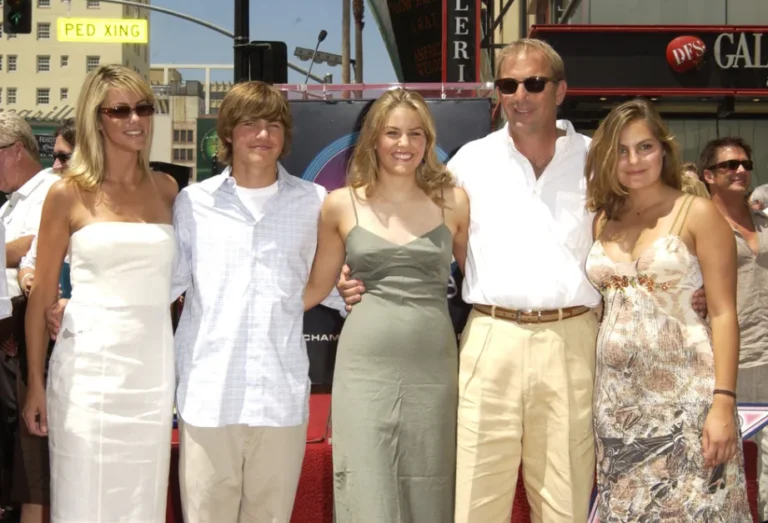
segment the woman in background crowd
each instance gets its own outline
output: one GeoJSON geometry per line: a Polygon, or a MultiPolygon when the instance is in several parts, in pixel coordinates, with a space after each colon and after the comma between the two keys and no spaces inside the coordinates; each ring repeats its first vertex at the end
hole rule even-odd
{"type": "Polygon", "coordinates": [[[322,208],[318,233],[318,246],[305,297],[305,309],[313,307],[330,293],[346,260],[355,279],[365,280],[367,292],[347,318],[339,340],[333,388],[334,493],[335,513],[337,523],[444,523],[453,519],[455,469],[458,355],[456,339],[448,311],[447,293],[452,253],[462,268],[466,254],[469,211],[467,197],[437,158],[435,127],[427,106],[419,93],[397,88],[380,96],[367,115],[348,171],[348,187],[330,193],[322,208]]]}
{"type": "Polygon", "coordinates": [[[589,208],[597,213],[594,235],[596,239],[587,261],[589,279],[603,293],[605,310],[598,339],[594,410],[597,451],[599,516],[601,521],[717,521],[743,523],[751,521],[747,500],[741,441],[736,418],[736,384],[739,343],[735,296],[736,263],[734,237],[727,223],[710,201],[682,193],[677,146],[653,105],[641,99],[624,103],[612,111],[596,131],[587,160],[589,208]],[[691,306],[691,296],[704,283],[712,329],[700,318],[691,306]]]}
{"type": "Polygon", "coordinates": [[[151,89],[141,77],[128,67],[109,65],[98,68],[87,76],[77,104],[77,147],[63,179],[52,186],[45,201],[40,229],[37,265],[26,318],[29,373],[24,419],[31,433],[48,437],[51,456],[51,519],[55,522],[104,522],[159,523],[165,520],[174,384],[173,344],[168,302],[175,243],[170,211],[178,188],[172,177],[151,171],[148,165],[155,100],[151,89]],[[74,293],[64,314],[51,361],[46,390],[43,381],[48,342],[44,310],[57,300],[59,274],[69,246],[74,293]]]}

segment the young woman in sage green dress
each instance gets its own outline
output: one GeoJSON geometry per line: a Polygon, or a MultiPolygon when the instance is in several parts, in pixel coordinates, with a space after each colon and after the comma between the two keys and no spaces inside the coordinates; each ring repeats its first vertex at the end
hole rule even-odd
{"type": "Polygon", "coordinates": [[[337,523],[445,523],[453,520],[458,359],[457,342],[448,310],[447,293],[452,255],[462,267],[466,250],[469,211],[467,197],[436,157],[434,123],[420,94],[398,88],[384,94],[373,105],[366,118],[348,171],[348,186],[331,193],[322,207],[318,233],[318,247],[305,296],[305,308],[316,306],[333,288],[346,261],[355,277],[366,281],[367,293],[347,318],[339,340],[333,386],[332,413],[335,517],[337,523]]]}

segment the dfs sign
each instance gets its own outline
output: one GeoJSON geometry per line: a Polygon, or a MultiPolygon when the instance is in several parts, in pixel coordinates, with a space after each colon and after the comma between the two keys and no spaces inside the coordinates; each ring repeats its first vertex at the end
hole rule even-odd
{"type": "MultiPolygon", "coordinates": [[[[714,39],[712,46],[712,54],[715,62],[719,68],[724,70],[737,69],[768,69],[768,47],[763,49],[763,39],[764,33],[732,32],[734,33],[720,33],[714,39]]],[[[684,73],[693,69],[698,69],[702,66],[707,50],[707,45],[703,39],[697,36],[686,35],[675,38],[669,42],[666,51],[667,61],[672,69],[679,73],[684,73]]]]}

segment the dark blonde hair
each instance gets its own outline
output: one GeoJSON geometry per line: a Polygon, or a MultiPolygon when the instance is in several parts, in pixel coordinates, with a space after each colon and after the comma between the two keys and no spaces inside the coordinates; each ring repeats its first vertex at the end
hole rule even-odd
{"type": "MultiPolygon", "coordinates": [[[[152,90],[144,79],[130,67],[112,64],[101,66],[87,75],[83,85],[77,102],[75,136],[76,146],[63,177],[73,180],[81,189],[93,190],[99,187],[104,180],[106,165],[103,136],[100,130],[101,126],[99,109],[107,97],[111,89],[123,90],[134,93],[147,103],[156,105],[156,100],[152,90]]],[[[149,132],[144,149],[137,154],[137,162],[147,177],[150,171],[149,162],[153,129],[153,119],[149,117],[149,132]]]]}
{"type": "Polygon", "coordinates": [[[511,43],[499,51],[496,56],[495,73],[496,79],[500,78],[501,70],[504,63],[507,58],[532,51],[537,51],[543,54],[548,60],[552,75],[552,80],[559,81],[565,80],[565,67],[562,58],[550,44],[542,40],[531,38],[523,38],[511,43]]]}
{"type": "Polygon", "coordinates": [[[681,166],[681,170],[684,175],[687,172],[693,172],[698,178],[698,168],[696,163],[694,162],[686,162],[681,166]]]}
{"type": "Polygon", "coordinates": [[[587,158],[585,172],[587,179],[587,209],[593,212],[604,211],[608,219],[616,218],[627,198],[627,190],[619,182],[617,172],[619,157],[619,134],[630,124],[638,120],[644,121],[655,138],[661,143],[664,153],[661,172],[661,179],[663,183],[676,189],[681,190],[681,173],[678,146],[654,105],[643,99],[635,99],[624,103],[613,109],[600,125],[593,137],[587,158]]]}
{"type": "Polygon", "coordinates": [[[292,136],[292,118],[288,104],[283,94],[274,86],[258,81],[238,83],[226,94],[219,108],[217,123],[217,132],[219,143],[217,154],[217,161],[226,165],[232,165],[232,134],[235,127],[241,123],[263,119],[272,122],[278,122],[284,127],[284,142],[280,157],[284,157],[289,152],[292,136]]]}
{"type": "Polygon", "coordinates": [[[367,197],[371,196],[375,189],[379,168],[375,146],[378,138],[385,127],[389,116],[394,109],[403,107],[414,110],[420,117],[426,140],[425,154],[422,163],[416,168],[416,183],[438,205],[445,205],[441,190],[454,186],[454,180],[444,164],[439,161],[436,149],[436,130],[431,114],[422,96],[417,92],[401,88],[397,88],[386,92],[375,101],[365,117],[357,143],[350,161],[347,177],[347,185],[356,189],[365,187],[367,197]]]}

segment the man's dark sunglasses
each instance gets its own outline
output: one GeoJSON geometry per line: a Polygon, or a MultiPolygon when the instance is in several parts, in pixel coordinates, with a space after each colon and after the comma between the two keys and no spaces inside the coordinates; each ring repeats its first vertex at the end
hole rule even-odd
{"type": "Polygon", "coordinates": [[[66,163],[71,159],[72,155],[71,153],[67,153],[59,152],[60,153],[56,153],[52,156],[54,160],[58,160],[62,163],[66,163]]]}
{"type": "Polygon", "coordinates": [[[510,95],[516,93],[520,84],[523,84],[526,90],[530,93],[541,93],[549,82],[557,82],[557,80],[545,77],[533,76],[520,81],[512,78],[500,78],[495,81],[495,85],[503,95],[510,95]]]}
{"type": "Polygon", "coordinates": [[[153,104],[145,103],[141,103],[133,107],[126,105],[122,105],[106,108],[99,108],[99,112],[108,115],[110,118],[123,119],[129,118],[134,111],[138,117],[147,117],[152,116],[155,112],[155,107],[153,104]]]}
{"type": "Polygon", "coordinates": [[[747,171],[752,171],[754,165],[752,160],[728,160],[712,165],[706,169],[710,170],[721,169],[725,169],[735,171],[741,166],[747,171]]]}

